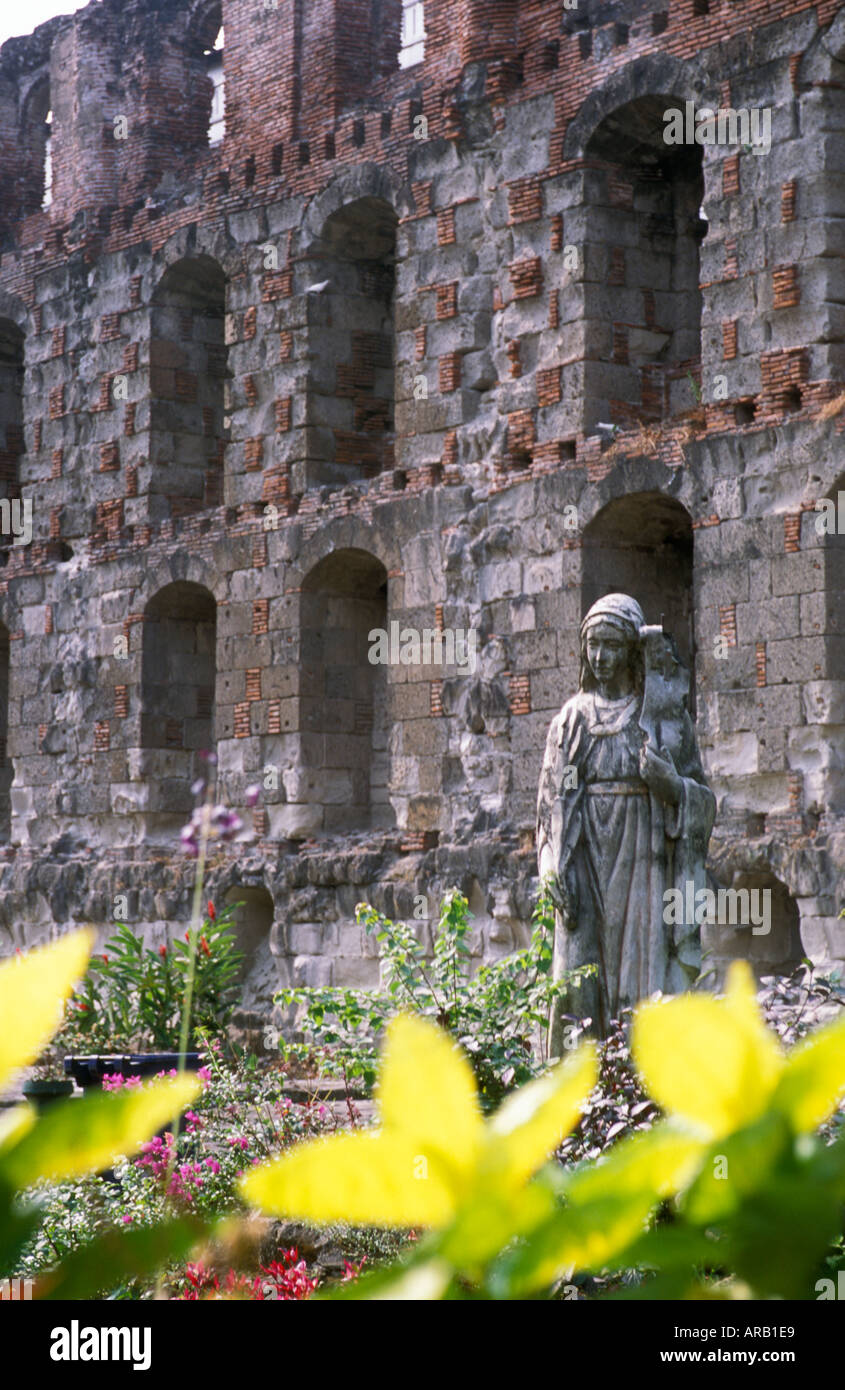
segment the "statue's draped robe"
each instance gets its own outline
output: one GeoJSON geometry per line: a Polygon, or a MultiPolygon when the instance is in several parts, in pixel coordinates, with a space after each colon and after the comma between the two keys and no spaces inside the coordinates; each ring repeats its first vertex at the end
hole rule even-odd
{"type": "Polygon", "coordinates": [[[658,990],[674,994],[690,987],[700,970],[700,932],[686,906],[706,884],[704,864],[716,801],[704,782],[691,718],[680,708],[675,719],[663,723],[661,738],[683,783],[679,806],[671,807],[652,794],[640,776],[639,755],[644,736],[638,722],[642,698],[635,695],[611,702],[583,690],[567,702],[550,725],[538,799],[538,858],[550,846],[556,872],[569,893],[574,913],[568,920],[556,913],[554,978],[579,965],[598,964],[598,980],[585,982],[562,1001],[551,1029],[552,1051],[560,1055],[562,1040],[559,1012],[591,1017],[602,1035],[621,1009],[658,990]],[[685,906],[676,925],[665,924],[665,889],[680,888],[685,906]]]}

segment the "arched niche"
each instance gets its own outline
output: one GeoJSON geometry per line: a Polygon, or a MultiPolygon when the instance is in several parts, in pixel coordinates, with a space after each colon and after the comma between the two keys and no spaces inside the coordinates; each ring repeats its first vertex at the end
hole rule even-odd
{"type": "Polygon", "coordinates": [[[146,483],[152,519],[176,517],[222,503],[227,429],[225,421],[225,384],[229,375],[225,339],[226,278],[221,265],[209,255],[183,257],[164,273],[154,293],[151,310],[150,374],[150,468],[146,483]]]}
{"type": "Polygon", "coordinates": [[[296,798],[314,808],[313,826],[326,833],[390,826],[395,822],[389,797],[388,690],[386,666],[370,662],[370,633],[376,629],[387,630],[387,572],[382,562],[363,550],[345,549],[334,552],[315,565],[305,578],[301,599],[300,676],[300,766],[295,780],[296,798]]]}
{"type": "Polygon", "coordinates": [[[665,143],[667,109],[685,109],[682,99],[673,96],[648,94],[632,98],[603,116],[586,142],[583,187],[585,256],[583,286],[584,380],[584,428],[590,433],[600,421],[628,426],[659,421],[696,404],[696,396],[689,378],[697,384],[701,358],[700,243],[707,226],[700,213],[704,194],[701,145],[665,143]]]}
{"type": "Polygon", "coordinates": [[[738,959],[748,960],[758,979],[765,975],[790,975],[806,956],[801,939],[799,906],[785,885],[768,869],[734,871],[729,884],[714,885],[718,919],[715,925],[702,927],[703,972],[707,986],[721,985],[731,962],[738,959]],[[719,908],[718,889],[729,890],[729,895],[719,908]]]}
{"type": "Polygon", "coordinates": [[[380,197],[361,196],[330,213],[309,252],[308,275],[311,282],[305,296],[310,352],[307,392],[305,486],[320,484],[338,485],[373,476],[392,466],[395,423],[395,371],[396,211],[380,197]]]}
{"type": "Polygon", "coordinates": [[[148,830],[170,833],[182,825],[194,806],[193,782],[208,770],[200,754],[214,752],[214,710],[216,667],[216,603],[212,594],[200,584],[178,580],[157,591],[144,610],[141,688],[141,720],[142,776],[147,783],[148,830]]]}
{"type": "Polygon", "coordinates": [[[693,536],[691,516],[679,502],[659,492],[646,492],[613,499],[585,526],[582,542],[582,617],[596,600],[611,592],[624,592],[638,600],[648,624],[657,624],[663,618],[665,630],[675,639],[682,662],[690,672],[690,710],[694,713],[695,669],[693,591],[693,536]]]}

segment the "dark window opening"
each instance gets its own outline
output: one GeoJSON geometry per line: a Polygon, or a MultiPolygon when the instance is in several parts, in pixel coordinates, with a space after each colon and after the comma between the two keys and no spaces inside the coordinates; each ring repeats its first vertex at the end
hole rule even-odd
{"type": "Polygon", "coordinates": [[[701,146],[666,146],[664,111],[679,101],[671,96],[651,96],[635,100],[608,114],[595,130],[586,147],[587,157],[605,162],[604,174],[586,175],[588,240],[601,254],[599,275],[585,282],[585,429],[591,433],[601,421],[627,428],[659,422],[689,408],[687,372],[695,373],[701,355],[700,216],[703,194],[701,146]],[[613,285],[612,300],[607,293],[608,283],[613,285]]]}
{"type": "Polygon", "coordinates": [[[24,354],[24,335],[12,320],[0,319],[0,497],[19,496],[20,459],[24,451],[23,416],[24,354]]]}
{"type": "Polygon", "coordinates": [[[392,470],[395,422],[394,307],[397,216],[389,205],[376,198],[363,198],[338,210],[327,220],[321,237],[313,249],[315,293],[306,295],[311,362],[306,420],[306,485],[339,485],[392,470]]]}
{"type": "Polygon", "coordinates": [[[360,550],[341,550],[321,562],[309,573],[303,586],[300,665],[303,675],[300,715],[302,763],[299,797],[311,807],[311,822],[316,832],[333,833],[390,826],[396,823],[389,797],[389,739],[387,666],[369,662],[372,630],[387,630],[387,573],[379,560],[360,550]]]}
{"type": "Polygon", "coordinates": [[[226,278],[218,262],[206,256],[184,258],[166,272],[154,294],[151,315],[150,370],[150,466],[148,484],[151,520],[176,517],[222,504],[225,450],[229,434],[225,408],[226,382],[229,376],[225,331],[226,278]]]}
{"type": "Polygon", "coordinates": [[[216,603],[211,593],[201,585],[179,580],[159,591],[146,606],[143,623],[140,739],[142,752],[141,775],[146,784],[147,833],[176,833],[196,803],[192,786],[196,779],[208,775],[208,762],[200,755],[215,752],[214,717],[216,670],[216,603]]]}

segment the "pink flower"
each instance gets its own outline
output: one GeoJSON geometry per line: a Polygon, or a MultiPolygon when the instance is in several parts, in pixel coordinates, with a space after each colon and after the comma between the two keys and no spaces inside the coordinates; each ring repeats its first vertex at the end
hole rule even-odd
{"type": "Polygon", "coordinates": [[[209,1068],[205,1066],[198,1068],[197,1075],[205,1084],[212,1082],[212,1074],[209,1068]]]}
{"type": "Polygon", "coordinates": [[[209,1158],[204,1161],[206,1166],[213,1174],[219,1174],[220,1170],[220,1163],[215,1159],[209,1158]]]}
{"type": "Polygon", "coordinates": [[[130,1214],[124,1214],[122,1217],[122,1222],[127,1225],[133,1221],[133,1216],[130,1214]]]}
{"type": "Polygon", "coordinates": [[[247,1138],[243,1136],[229,1136],[228,1143],[233,1147],[240,1147],[242,1150],[246,1151],[249,1145],[247,1138]]]}
{"type": "Polygon", "coordinates": [[[187,1131],[193,1133],[203,1128],[203,1121],[194,1111],[185,1111],[185,1118],[187,1126],[187,1131]]]}

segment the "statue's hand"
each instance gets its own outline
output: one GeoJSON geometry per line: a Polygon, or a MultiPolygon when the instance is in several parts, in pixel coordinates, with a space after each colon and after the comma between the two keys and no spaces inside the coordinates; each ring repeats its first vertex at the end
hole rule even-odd
{"type": "Polygon", "coordinates": [[[665,749],[661,749],[660,754],[655,753],[651,747],[646,744],[640,751],[640,772],[643,779],[652,792],[663,801],[675,807],[680,803],[682,789],[682,779],[678,776],[671,758],[665,749]]]}

